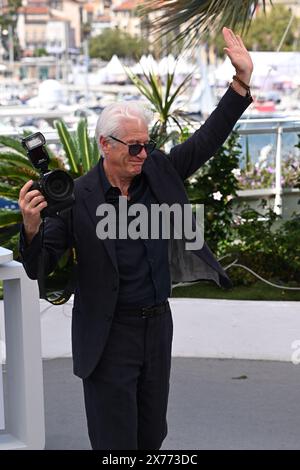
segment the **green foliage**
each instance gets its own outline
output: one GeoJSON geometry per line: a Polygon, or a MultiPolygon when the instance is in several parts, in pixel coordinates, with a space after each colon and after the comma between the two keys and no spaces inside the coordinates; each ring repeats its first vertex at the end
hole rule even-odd
{"type": "Polygon", "coordinates": [[[22,4],[22,0],[7,0],[5,3],[5,7],[1,8],[0,23],[0,49],[3,45],[4,51],[4,57],[9,58],[9,53],[10,45],[9,43],[12,36],[13,50],[14,60],[20,60],[21,50],[18,35],[13,33],[16,29],[17,21],[18,19],[17,10],[22,4]],[[11,37],[9,33],[4,36],[3,31],[11,29],[11,37]]]}
{"type": "Polygon", "coordinates": [[[48,56],[48,53],[46,49],[44,48],[36,48],[34,51],[33,56],[36,57],[48,56]]]}
{"type": "Polygon", "coordinates": [[[21,216],[20,211],[14,210],[4,209],[0,209],[0,215],[1,213],[0,220],[0,228],[8,227],[12,225],[14,225],[21,222],[22,221],[22,217],[21,216]]]}
{"type": "Polygon", "coordinates": [[[148,41],[145,39],[132,37],[131,35],[118,29],[110,29],[99,35],[90,39],[89,42],[89,53],[91,58],[99,58],[103,60],[110,60],[115,53],[118,57],[125,58],[130,58],[139,59],[142,55],[148,51],[148,41]]]}
{"type": "Polygon", "coordinates": [[[158,11],[158,17],[153,28],[163,36],[177,29],[180,31],[176,37],[175,41],[183,41],[188,45],[192,44],[195,45],[203,41],[203,34],[207,33],[211,34],[214,31],[221,31],[223,26],[244,29],[249,26],[254,12],[257,5],[262,3],[263,7],[268,3],[267,0],[247,0],[239,1],[217,0],[163,0],[146,0],[144,3],[144,11],[158,11]]]}
{"type": "MultiPolygon", "coordinates": [[[[238,263],[248,267],[267,280],[280,284],[299,286],[300,282],[300,216],[296,215],[290,220],[283,222],[270,208],[264,216],[250,207],[245,207],[233,225],[232,230],[233,243],[227,245],[223,244],[223,252],[232,255],[226,259],[229,265],[230,260],[238,259],[238,263]]],[[[242,269],[232,267],[229,274],[235,285],[249,285],[257,281],[256,277],[242,269]]],[[[266,205],[262,200],[262,207],[266,205]]]]}
{"type": "MultiPolygon", "coordinates": [[[[194,175],[186,183],[187,190],[191,203],[203,203],[205,212],[205,240],[225,267],[235,261],[251,269],[262,277],[277,284],[300,286],[300,216],[296,215],[290,220],[284,221],[270,209],[265,210],[266,202],[262,201],[261,205],[265,211],[264,215],[246,205],[242,205],[237,209],[233,207],[233,202],[239,188],[239,182],[236,175],[242,148],[238,142],[238,133],[234,131],[215,156],[211,159],[194,175]]],[[[240,285],[250,285],[256,283],[257,279],[254,275],[239,267],[231,266],[229,270],[229,275],[235,286],[240,285]]]]}
{"type": "Polygon", "coordinates": [[[0,25],[3,29],[8,27],[8,25],[12,24],[12,25],[16,24],[17,20],[17,16],[16,13],[18,8],[22,6],[22,0],[7,0],[5,7],[5,11],[4,8],[1,13],[2,13],[0,17],[0,25]]]}
{"type": "MultiPolygon", "coordinates": [[[[6,147],[7,147],[12,150],[14,150],[14,154],[15,153],[22,155],[26,158],[26,152],[19,139],[17,139],[7,136],[0,136],[0,145],[6,147]]],[[[1,154],[1,160],[2,158],[2,152],[1,154]]]]}
{"type": "MultiPolygon", "coordinates": [[[[268,51],[276,51],[280,43],[291,17],[291,12],[284,5],[275,5],[266,13],[262,10],[256,15],[243,38],[244,43],[249,50],[268,51]]],[[[299,19],[294,18],[290,28],[287,33],[284,41],[281,47],[282,51],[298,50],[298,42],[299,19]]],[[[218,56],[223,58],[224,54],[224,41],[221,32],[219,32],[215,35],[208,34],[205,38],[209,45],[213,45],[218,56]]]]}
{"type": "Polygon", "coordinates": [[[187,75],[183,81],[178,86],[174,86],[176,66],[174,72],[168,72],[164,84],[161,78],[153,72],[146,73],[144,71],[142,78],[136,75],[128,68],[125,69],[129,78],[142,94],[148,101],[157,118],[150,132],[151,138],[157,142],[158,147],[162,147],[167,141],[175,138],[182,129],[180,120],[182,120],[180,110],[174,108],[175,101],[186,89],[191,79],[191,74],[187,75]],[[170,130],[174,125],[178,129],[174,131],[170,130]]]}
{"type": "Polygon", "coordinates": [[[72,135],[67,128],[64,122],[61,120],[56,121],[55,124],[61,142],[67,159],[67,168],[73,178],[77,177],[84,174],[96,164],[99,158],[99,152],[95,138],[91,139],[88,135],[87,121],[85,119],[81,119],[78,124],[76,134],[72,135]]]}
{"type": "MultiPolygon", "coordinates": [[[[173,288],[172,293],[172,297],[187,298],[205,298],[216,299],[239,300],[246,300],[283,301],[300,301],[300,291],[280,289],[273,287],[261,281],[258,281],[248,286],[240,285],[236,286],[231,289],[221,289],[212,282],[201,281],[201,282],[190,285],[173,288]]],[[[245,271],[241,271],[241,276],[245,275],[245,271]]],[[[230,275],[235,271],[231,270],[230,275]]]]}
{"type": "MultiPolygon", "coordinates": [[[[259,162],[254,165],[249,161],[247,165],[240,170],[240,174],[238,177],[239,185],[239,189],[254,189],[275,188],[275,177],[276,169],[275,164],[271,164],[266,167],[264,163],[262,166],[259,162]]],[[[300,174],[300,162],[298,157],[291,156],[286,158],[285,158],[281,165],[281,172],[282,188],[297,188],[299,184],[300,174]]]]}
{"type": "Polygon", "coordinates": [[[191,203],[205,204],[205,238],[212,250],[218,252],[218,244],[222,241],[231,240],[230,232],[230,228],[232,224],[233,214],[232,202],[237,193],[238,187],[238,182],[233,171],[239,166],[239,157],[241,153],[241,147],[238,141],[238,133],[233,131],[223,146],[218,151],[216,155],[212,158],[194,175],[186,182],[187,190],[191,203]]]}
{"type": "MultiPolygon", "coordinates": [[[[300,286],[300,216],[295,215],[291,220],[284,221],[270,209],[263,214],[247,206],[239,207],[239,215],[233,205],[234,198],[239,188],[239,181],[236,176],[241,152],[237,132],[233,132],[215,156],[210,160],[192,177],[186,182],[189,198],[192,203],[203,203],[205,207],[205,240],[221,260],[223,265],[227,266],[235,261],[251,269],[265,279],[279,284],[296,286],[300,286]]],[[[235,286],[242,285],[248,286],[257,282],[257,278],[252,274],[241,268],[232,266],[229,270],[230,277],[235,286]]],[[[265,210],[266,203],[262,201],[262,206],[265,210]]]]}
{"type": "MultiPolygon", "coordinates": [[[[253,20],[244,40],[246,47],[251,50],[268,51],[275,51],[278,47],[291,17],[291,13],[288,8],[282,5],[274,5],[272,9],[266,14],[263,12],[258,13],[257,17],[253,20]]],[[[299,21],[295,18],[286,36],[281,48],[282,51],[289,51],[293,50],[296,42],[296,39],[299,28],[299,21]]]]}
{"type": "Polygon", "coordinates": [[[20,188],[20,184],[17,184],[17,182],[13,182],[9,183],[10,182],[1,183],[1,174],[0,176],[0,197],[16,202],[18,199],[19,192],[20,188]]]}
{"type": "Polygon", "coordinates": [[[56,121],[55,125],[61,142],[69,164],[70,172],[74,174],[78,174],[78,169],[77,162],[79,161],[80,157],[77,150],[76,140],[72,136],[68,130],[65,124],[62,120],[58,120],[60,121],[56,121]]]}

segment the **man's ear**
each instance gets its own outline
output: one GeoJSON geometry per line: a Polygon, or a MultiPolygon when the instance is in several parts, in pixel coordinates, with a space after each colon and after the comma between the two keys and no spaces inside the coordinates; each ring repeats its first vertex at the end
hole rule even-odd
{"type": "Polygon", "coordinates": [[[109,140],[106,138],[102,136],[101,135],[99,141],[102,148],[105,154],[108,150],[110,146],[109,140]]]}

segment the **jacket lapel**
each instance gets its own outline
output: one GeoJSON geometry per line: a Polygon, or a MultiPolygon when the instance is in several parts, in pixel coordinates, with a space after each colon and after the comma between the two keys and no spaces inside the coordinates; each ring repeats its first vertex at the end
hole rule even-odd
{"type": "MultiPolygon", "coordinates": [[[[96,227],[99,220],[96,215],[96,212],[99,205],[105,203],[105,198],[101,182],[99,171],[99,162],[90,172],[86,174],[85,179],[84,186],[85,192],[83,201],[87,210],[89,216],[93,224],[96,236],[96,227]]],[[[112,262],[117,272],[118,272],[117,260],[116,255],[115,240],[107,238],[108,239],[99,240],[99,242],[103,243],[112,262]]]]}

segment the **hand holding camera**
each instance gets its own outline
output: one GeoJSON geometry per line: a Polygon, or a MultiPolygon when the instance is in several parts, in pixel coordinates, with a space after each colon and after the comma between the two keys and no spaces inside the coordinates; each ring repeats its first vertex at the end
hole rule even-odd
{"type": "Polygon", "coordinates": [[[19,199],[18,203],[23,217],[23,221],[27,240],[28,243],[30,243],[33,237],[38,233],[39,229],[42,219],[40,214],[42,210],[46,208],[48,204],[43,195],[39,190],[31,190],[33,182],[34,181],[30,180],[22,187],[20,192],[19,199]]]}
{"type": "Polygon", "coordinates": [[[33,166],[41,172],[40,178],[36,181],[30,181],[25,184],[20,191],[19,202],[20,209],[22,213],[25,230],[27,237],[29,243],[38,231],[43,218],[57,215],[59,212],[72,206],[74,202],[74,193],[73,195],[74,184],[73,179],[64,171],[60,169],[49,171],[48,166],[50,160],[45,145],[46,141],[42,133],[38,132],[22,139],[22,144],[27,151],[28,156],[33,166]]]}

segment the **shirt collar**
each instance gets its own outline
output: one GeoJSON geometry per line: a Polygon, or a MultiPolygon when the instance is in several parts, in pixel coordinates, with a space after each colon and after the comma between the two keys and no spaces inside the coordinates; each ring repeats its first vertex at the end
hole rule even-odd
{"type": "MultiPolygon", "coordinates": [[[[104,166],[104,159],[102,156],[100,159],[99,165],[100,177],[104,193],[105,196],[109,190],[113,187],[109,181],[105,173],[104,166]]],[[[130,185],[131,190],[137,186],[138,186],[143,176],[141,171],[141,174],[135,176],[132,181],[130,185]]]]}

